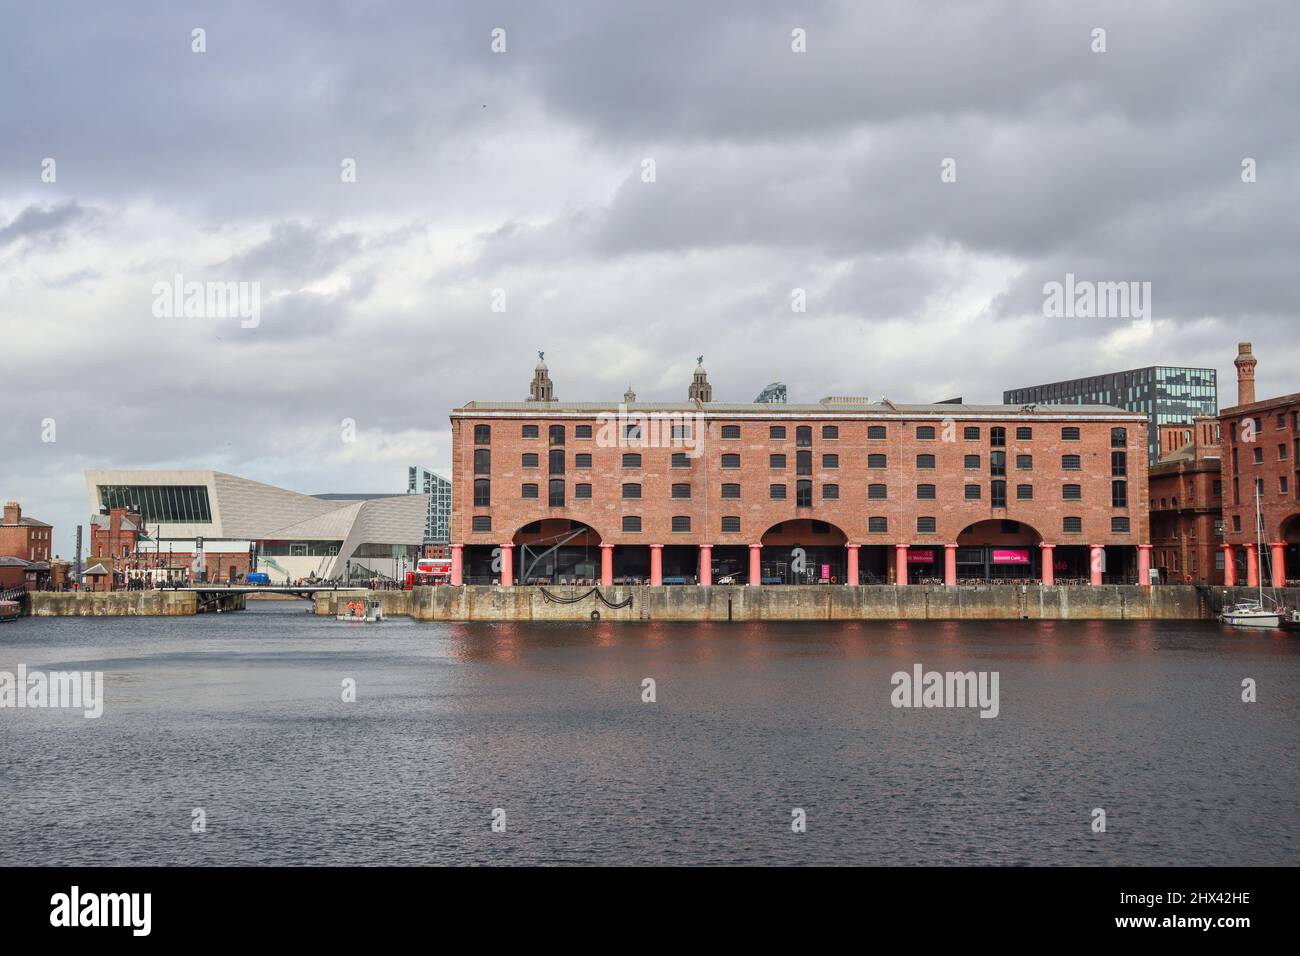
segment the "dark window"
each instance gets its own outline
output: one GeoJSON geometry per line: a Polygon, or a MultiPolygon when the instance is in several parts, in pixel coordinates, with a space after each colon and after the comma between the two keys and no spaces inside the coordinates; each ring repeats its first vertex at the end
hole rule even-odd
{"type": "Polygon", "coordinates": [[[773,500],[785,500],[787,496],[787,486],[784,484],[771,484],[769,487],[769,497],[773,500]]]}
{"type": "Polygon", "coordinates": [[[474,473],[477,475],[491,473],[491,451],[487,448],[476,448],[474,452],[474,473]]]}
{"type": "Polygon", "coordinates": [[[576,439],[592,439],[592,425],[576,425],[574,434],[576,439]]]}
{"type": "Polygon", "coordinates": [[[872,425],[868,427],[868,440],[884,440],[887,435],[886,427],[882,425],[872,425]]]}
{"type": "Polygon", "coordinates": [[[1020,470],[1032,470],[1033,466],[1033,455],[1022,454],[1016,456],[1016,467],[1020,470]]]}
{"type": "Polygon", "coordinates": [[[1113,428],[1111,431],[1111,444],[1113,448],[1122,448],[1127,446],[1127,430],[1124,428],[1113,428]]]}
{"type": "Polygon", "coordinates": [[[551,425],[548,430],[549,438],[549,444],[552,446],[563,446],[565,443],[565,426],[561,425],[551,425]]]}
{"type": "Polygon", "coordinates": [[[868,455],[868,467],[875,469],[882,469],[887,467],[887,455],[877,453],[868,455]]]}
{"type": "Polygon", "coordinates": [[[935,469],[935,456],[932,454],[920,454],[916,456],[916,465],[917,469],[935,469]]]}
{"type": "Polygon", "coordinates": [[[589,453],[579,453],[575,455],[575,468],[582,469],[590,469],[592,466],[592,455],[589,453]]]}
{"type": "Polygon", "coordinates": [[[1032,428],[1027,426],[1021,426],[1016,428],[1016,440],[1023,441],[1032,440],[1032,428]]]}
{"type": "Polygon", "coordinates": [[[741,529],[741,522],[739,516],[723,516],[721,520],[721,530],[725,533],[739,533],[741,529]]]}
{"type": "Polygon", "coordinates": [[[992,508],[1005,508],[1007,503],[1006,488],[1006,482],[1003,480],[992,480],[990,486],[990,503],[992,508]]]}
{"type": "Polygon", "coordinates": [[[872,500],[883,500],[887,498],[887,486],[882,483],[875,483],[868,486],[868,498],[872,500]]]}
{"type": "Polygon", "coordinates": [[[671,464],[673,468],[690,468],[690,459],[688,453],[679,452],[672,455],[671,464]]]}
{"type": "Polygon", "coordinates": [[[798,480],[796,483],[796,503],[797,507],[811,507],[812,503],[812,482],[809,480],[798,480]]]}
{"type": "Polygon", "coordinates": [[[1017,484],[1017,500],[1033,500],[1033,486],[1029,484],[1017,484]]]}
{"type": "Polygon", "coordinates": [[[524,453],[522,456],[522,467],[527,468],[535,468],[539,466],[539,456],[535,453],[524,453]]]}
{"type": "Polygon", "coordinates": [[[548,459],[549,463],[548,473],[553,475],[565,473],[565,452],[563,448],[557,448],[549,451],[548,459]]]}
{"type": "Polygon", "coordinates": [[[796,429],[796,447],[810,447],[812,442],[812,430],[810,426],[798,426],[796,429]]]}
{"type": "Polygon", "coordinates": [[[796,454],[796,471],[797,475],[812,475],[812,453],[809,451],[798,451],[796,454]]]}
{"type": "Polygon", "coordinates": [[[964,487],[964,496],[966,500],[980,500],[982,497],[982,490],[980,485],[976,484],[966,484],[964,487]]]}
{"type": "Polygon", "coordinates": [[[623,483],[622,488],[622,499],[638,499],[642,497],[642,487],[640,483],[623,483]]]}
{"type": "Polygon", "coordinates": [[[1127,452],[1112,452],[1111,460],[1112,472],[1112,477],[1122,477],[1127,475],[1127,452]]]}
{"type": "Polygon", "coordinates": [[[990,430],[990,443],[991,447],[1005,447],[1006,443],[1006,430],[1002,427],[992,427],[990,430]]]}
{"type": "Polygon", "coordinates": [[[575,487],[574,495],[575,499],[590,499],[592,496],[592,485],[589,483],[577,483],[575,487]]]}
{"type": "Polygon", "coordinates": [[[565,483],[563,479],[553,479],[549,481],[549,498],[548,505],[551,507],[565,507],[565,483]]]}
{"type": "Polygon", "coordinates": [[[917,484],[917,499],[936,499],[936,486],[933,484],[917,484]]]}
{"type": "Polygon", "coordinates": [[[741,437],[740,426],[736,425],[723,425],[721,429],[721,437],[724,439],[738,439],[741,437]]]}
{"type": "Polygon", "coordinates": [[[737,483],[724,483],[721,488],[721,497],[724,499],[739,499],[741,496],[741,486],[737,483]]]}
{"type": "Polygon", "coordinates": [[[691,516],[673,516],[671,520],[671,530],[674,532],[691,532],[691,516]]]}
{"type": "Polygon", "coordinates": [[[671,487],[671,497],[675,499],[687,499],[691,498],[691,485],[688,483],[674,483],[671,487]]]}
{"type": "Polygon", "coordinates": [[[1062,440],[1067,441],[1076,441],[1080,440],[1080,428],[1073,426],[1067,426],[1062,428],[1061,435],[1062,440]]]}
{"type": "Polygon", "coordinates": [[[839,466],[839,458],[838,454],[823,454],[822,461],[822,467],[825,469],[837,469],[839,466]]]}
{"type": "Polygon", "coordinates": [[[923,426],[918,426],[916,432],[916,436],[918,440],[935,440],[935,430],[934,426],[925,425],[923,426]]]}
{"type": "Polygon", "coordinates": [[[919,516],[917,519],[917,531],[920,533],[934,533],[936,530],[936,518],[932,516],[919,516]]]}
{"type": "Polygon", "coordinates": [[[1081,485],[1075,484],[1066,484],[1062,486],[1062,500],[1081,500],[1081,485]]]}
{"type": "Polygon", "coordinates": [[[1130,529],[1130,518],[1122,516],[1116,516],[1111,518],[1111,529],[1113,533],[1129,533],[1130,529]]]}
{"type": "Polygon", "coordinates": [[[784,440],[786,437],[786,428],[783,426],[778,426],[774,425],[769,427],[769,438],[773,440],[784,440]]]}
{"type": "Polygon", "coordinates": [[[488,507],[491,503],[491,495],[490,491],[491,483],[489,479],[476,479],[474,482],[474,506],[479,507],[488,507]]]}
{"type": "Polygon", "coordinates": [[[639,533],[641,530],[641,520],[640,516],[630,515],[624,515],[622,518],[622,531],[626,533],[639,533]]]}
{"type": "Polygon", "coordinates": [[[822,496],[824,500],[838,500],[839,496],[839,485],[832,483],[825,483],[823,486],[823,494],[822,496]]]}
{"type": "Polygon", "coordinates": [[[741,467],[740,454],[722,454],[721,467],[725,469],[737,469],[741,467]]]}
{"type": "Polygon", "coordinates": [[[871,533],[887,533],[888,529],[888,521],[886,517],[880,516],[873,516],[868,518],[868,531],[871,533]]]}
{"type": "Polygon", "coordinates": [[[1063,518],[1063,532],[1068,533],[1082,533],[1082,521],[1081,517],[1068,516],[1063,518]]]}
{"type": "Polygon", "coordinates": [[[522,485],[521,496],[524,499],[537,499],[539,496],[539,489],[537,483],[526,483],[522,485]]]}
{"type": "Polygon", "coordinates": [[[671,438],[684,440],[691,438],[691,428],[689,424],[680,424],[678,425],[673,425],[671,431],[671,438]]]}
{"type": "Polygon", "coordinates": [[[477,445],[483,445],[490,444],[491,430],[489,425],[476,425],[474,428],[474,443],[477,445]]]}
{"type": "Polygon", "coordinates": [[[1078,455],[1062,455],[1061,466],[1063,470],[1081,470],[1081,457],[1078,455]]]}
{"type": "Polygon", "coordinates": [[[981,466],[981,456],[977,454],[969,454],[964,456],[964,467],[968,470],[979,470],[981,466]]]}
{"type": "Polygon", "coordinates": [[[535,424],[530,425],[522,425],[522,438],[535,438],[539,437],[539,427],[535,424]]]}
{"type": "Polygon", "coordinates": [[[990,464],[990,475],[999,477],[1006,475],[1006,451],[991,451],[989,456],[990,464]]]}
{"type": "Polygon", "coordinates": [[[622,468],[628,468],[637,469],[642,467],[642,457],[640,453],[624,453],[622,456],[622,468]]]}
{"type": "Polygon", "coordinates": [[[770,468],[775,469],[785,469],[787,466],[786,454],[771,454],[769,457],[770,468]]]}
{"type": "Polygon", "coordinates": [[[978,441],[980,438],[980,428],[977,426],[966,426],[964,429],[964,439],[978,441]]]}
{"type": "Polygon", "coordinates": [[[641,432],[639,424],[625,424],[623,437],[627,440],[639,440],[641,436],[641,432]]]}
{"type": "Polygon", "coordinates": [[[1127,481],[1123,480],[1116,480],[1112,482],[1112,507],[1127,507],[1127,481]]]}
{"type": "Polygon", "coordinates": [[[825,440],[837,440],[839,437],[838,426],[830,425],[824,425],[822,428],[821,437],[825,440]]]}
{"type": "Polygon", "coordinates": [[[491,517],[484,515],[476,515],[472,517],[472,531],[477,533],[480,532],[489,532],[492,530],[491,517]]]}

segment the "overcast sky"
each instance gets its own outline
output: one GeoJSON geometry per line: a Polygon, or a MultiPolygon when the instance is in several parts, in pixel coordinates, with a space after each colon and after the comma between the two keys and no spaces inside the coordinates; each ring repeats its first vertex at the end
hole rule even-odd
{"type": "Polygon", "coordinates": [[[544,349],[560,400],[618,399],[630,382],[641,399],[684,400],[696,355],[704,354],[717,400],[750,400],[772,379],[786,382],[792,402],[840,394],[998,402],[1004,388],[1157,363],[1218,367],[1222,406],[1236,401],[1232,364],[1238,339],[1255,341],[1261,396],[1300,390],[1297,252],[1300,248],[1299,4],[1279,2],[720,2],[478,2],[45,2],[0,7],[0,495],[56,526],[56,551],[71,557],[74,525],[87,521],[84,468],[209,467],[308,492],[405,490],[407,464],[449,465],[448,410],[471,399],[523,399],[538,349],[544,349]],[[1151,319],[1043,317],[1043,285],[1069,274],[1091,281],[1151,282],[1151,319]],[[261,318],[156,316],[155,282],[258,282],[261,318]],[[806,312],[792,311],[792,290],[806,289],[806,312]],[[342,420],[356,420],[356,442],[342,441],[342,420]],[[1244,159],[1254,159],[1257,182],[1243,183],[1244,159]],[[951,157],[957,181],[940,176],[951,157]]]}

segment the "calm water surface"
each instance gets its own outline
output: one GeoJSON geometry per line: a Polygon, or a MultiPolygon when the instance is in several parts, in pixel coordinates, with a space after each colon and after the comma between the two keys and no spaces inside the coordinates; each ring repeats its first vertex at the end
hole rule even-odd
{"type": "Polygon", "coordinates": [[[96,721],[68,711],[0,709],[0,864],[418,864],[449,863],[1300,864],[1300,638],[1193,623],[1008,622],[679,625],[431,625],[399,619],[368,627],[310,617],[299,604],[266,602],[240,613],[183,619],[40,619],[0,625],[0,669],[97,670],[105,672],[106,713],[96,721]],[[892,708],[890,675],[920,662],[926,669],[999,671],[1001,715],[982,720],[974,710],[892,708]],[[1106,809],[1107,833],[1089,832],[1093,807],[1106,809]],[[793,807],[807,810],[807,833],[790,832],[793,807]],[[1257,681],[1259,703],[1241,703],[1241,681],[1257,681]],[[192,809],[206,811],[207,833],[191,833],[192,809]],[[641,702],[641,681],[657,681],[657,703],[641,702]],[[507,832],[491,832],[491,814],[506,810],[507,832]],[[341,700],[345,678],[356,680],[357,702],[341,700]]]}

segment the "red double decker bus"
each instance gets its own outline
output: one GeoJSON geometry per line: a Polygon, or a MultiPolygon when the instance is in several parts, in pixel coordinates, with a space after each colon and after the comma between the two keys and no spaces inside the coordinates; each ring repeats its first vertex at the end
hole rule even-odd
{"type": "Polygon", "coordinates": [[[407,572],[404,588],[408,590],[418,586],[425,586],[445,584],[449,583],[451,574],[451,558],[422,558],[417,560],[415,569],[407,572]]]}

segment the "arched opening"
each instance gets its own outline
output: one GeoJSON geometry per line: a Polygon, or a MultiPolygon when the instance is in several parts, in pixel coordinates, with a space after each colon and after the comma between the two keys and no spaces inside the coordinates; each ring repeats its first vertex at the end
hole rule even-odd
{"type": "Polygon", "coordinates": [[[1285,578],[1288,586],[1293,586],[1293,582],[1300,583],[1300,511],[1283,519],[1279,527],[1279,541],[1284,542],[1285,578]]]}
{"type": "Polygon", "coordinates": [[[844,584],[847,567],[846,534],[835,525],[814,519],[794,519],[778,523],[769,528],[761,538],[761,584],[844,584]]]}
{"type": "MultiPolygon", "coordinates": [[[[958,535],[956,554],[958,584],[992,582],[1042,580],[1042,535],[1029,524],[1011,520],[987,519],[968,526],[958,535]]],[[[1068,578],[1080,573],[1086,576],[1089,556],[1087,547],[1057,546],[1054,550],[1054,566],[1058,575],[1068,578]]]]}
{"type": "Polygon", "coordinates": [[[513,562],[513,576],[518,584],[597,584],[600,578],[601,536],[596,530],[582,522],[563,518],[552,518],[532,522],[520,528],[512,538],[516,552],[513,562]]]}

